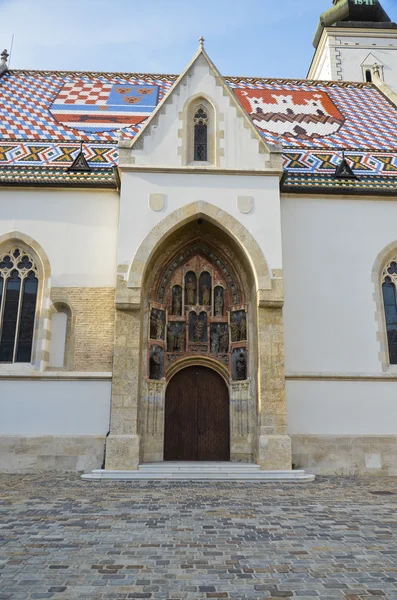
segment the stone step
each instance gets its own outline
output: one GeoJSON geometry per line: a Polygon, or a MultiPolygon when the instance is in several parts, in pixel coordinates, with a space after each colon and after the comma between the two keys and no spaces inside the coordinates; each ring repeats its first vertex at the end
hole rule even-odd
{"type": "Polygon", "coordinates": [[[83,474],[81,479],[88,480],[153,480],[206,481],[211,480],[238,481],[291,482],[300,483],[314,481],[314,475],[307,474],[302,470],[280,471],[262,471],[255,465],[239,463],[224,463],[217,468],[209,468],[207,463],[191,463],[191,469],[181,467],[181,463],[175,463],[171,465],[167,463],[151,463],[138,466],[138,470],[105,470],[97,469],[88,474],[83,474]],[[235,464],[240,466],[234,469],[235,464]]]}
{"type": "Polygon", "coordinates": [[[186,461],[181,462],[167,461],[166,462],[146,463],[140,464],[138,468],[141,471],[149,472],[150,471],[176,471],[186,472],[219,471],[225,470],[230,471],[254,472],[260,470],[260,466],[254,463],[222,462],[215,461],[211,462],[207,461],[194,462],[186,461]]]}

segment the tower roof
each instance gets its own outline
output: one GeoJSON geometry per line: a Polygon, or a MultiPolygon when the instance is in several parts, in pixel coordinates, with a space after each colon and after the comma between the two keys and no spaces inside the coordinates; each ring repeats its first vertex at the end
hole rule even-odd
{"type": "Polygon", "coordinates": [[[333,0],[333,6],[321,15],[313,42],[314,47],[317,48],[319,42],[324,28],[333,26],[337,27],[358,28],[371,28],[384,29],[397,28],[397,24],[392,22],[382,6],[380,0],[333,0]]]}

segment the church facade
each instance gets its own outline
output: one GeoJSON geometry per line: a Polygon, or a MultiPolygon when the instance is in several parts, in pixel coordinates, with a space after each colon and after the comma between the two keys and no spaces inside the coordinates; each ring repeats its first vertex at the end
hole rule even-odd
{"type": "Polygon", "coordinates": [[[92,469],[137,470],[141,464],[166,461],[224,461],[256,463],[265,471],[303,468],[314,474],[397,474],[397,202],[397,30],[377,0],[338,0],[321,18],[315,39],[315,55],[306,80],[223,77],[206,52],[202,38],[198,50],[181,75],[61,72],[10,70],[3,52],[0,76],[0,470],[16,472],[47,469],[88,471],[92,469]]]}

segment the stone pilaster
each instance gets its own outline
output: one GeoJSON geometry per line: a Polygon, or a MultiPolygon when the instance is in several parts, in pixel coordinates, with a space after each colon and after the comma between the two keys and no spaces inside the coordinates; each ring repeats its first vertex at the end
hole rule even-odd
{"type": "Polygon", "coordinates": [[[140,351],[141,325],[141,317],[140,302],[133,301],[140,296],[140,291],[127,290],[123,277],[119,277],[117,285],[116,300],[115,337],[111,410],[110,434],[107,439],[105,469],[137,469],[140,459],[140,442],[138,432],[139,381],[141,360],[140,351]]]}
{"type": "Polygon", "coordinates": [[[284,365],[284,350],[283,317],[282,313],[283,299],[282,279],[275,277],[272,282],[272,290],[259,290],[258,301],[259,387],[259,425],[258,460],[262,470],[290,470],[292,465],[291,442],[290,438],[287,434],[287,422],[284,365]]]}

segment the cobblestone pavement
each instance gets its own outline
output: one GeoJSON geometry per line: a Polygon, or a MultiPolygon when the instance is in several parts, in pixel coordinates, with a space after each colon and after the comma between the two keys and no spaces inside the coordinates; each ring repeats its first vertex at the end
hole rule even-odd
{"type": "Polygon", "coordinates": [[[296,598],[300,600],[368,600],[374,598],[397,600],[397,479],[375,478],[320,478],[310,484],[222,483],[100,482],[82,482],[77,475],[38,474],[26,476],[9,475],[0,477],[0,600],[18,600],[51,598],[55,600],[161,598],[244,598],[265,599],[296,598]]]}

